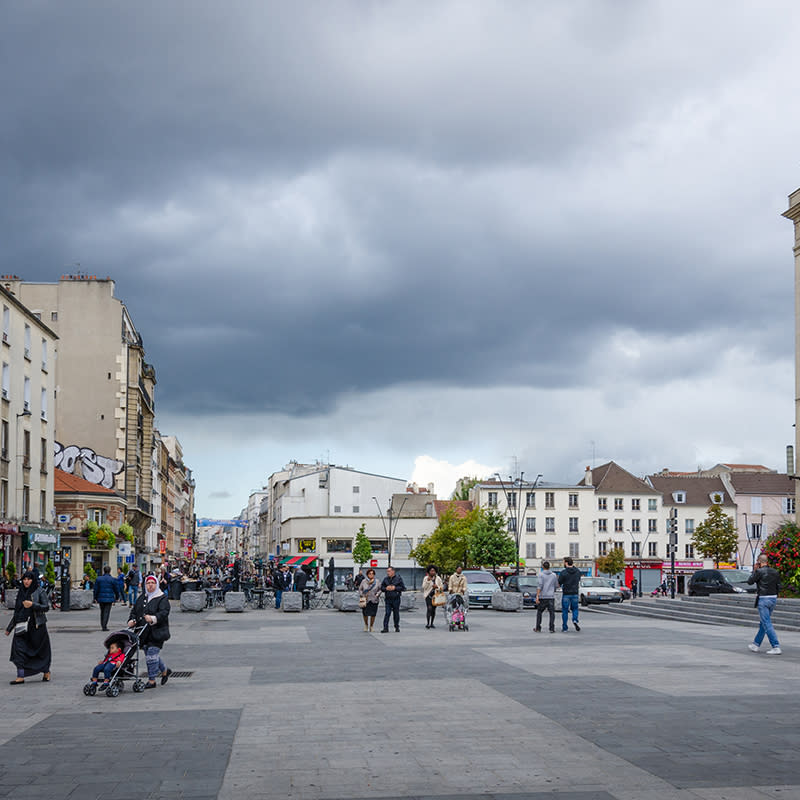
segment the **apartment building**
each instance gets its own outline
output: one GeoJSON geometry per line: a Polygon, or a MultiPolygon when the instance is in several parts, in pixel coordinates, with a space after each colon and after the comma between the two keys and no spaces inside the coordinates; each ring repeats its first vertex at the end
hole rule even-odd
{"type": "Polygon", "coordinates": [[[55,515],[53,490],[55,421],[56,417],[54,360],[58,337],[54,330],[41,319],[42,315],[26,307],[12,290],[17,276],[1,276],[0,301],[2,305],[2,396],[0,400],[0,539],[2,546],[3,566],[12,561],[18,570],[33,565],[43,568],[49,553],[59,547],[55,515]]]}
{"type": "Polygon", "coordinates": [[[146,361],[143,342],[124,303],[114,296],[114,280],[79,274],[69,274],[52,283],[27,282],[15,276],[4,283],[5,287],[57,335],[54,383],[58,388],[55,409],[55,458],[57,466],[90,482],[113,489],[126,499],[126,519],[134,528],[136,551],[145,551],[146,533],[152,522],[151,496],[155,371],[146,361]]]}

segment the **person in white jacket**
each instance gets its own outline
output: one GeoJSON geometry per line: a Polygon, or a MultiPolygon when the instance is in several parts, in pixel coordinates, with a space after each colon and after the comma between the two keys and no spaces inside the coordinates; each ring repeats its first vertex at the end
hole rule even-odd
{"type": "Polygon", "coordinates": [[[422,588],[423,596],[425,600],[427,613],[426,620],[426,629],[431,629],[435,627],[434,622],[437,606],[433,604],[433,601],[436,591],[443,591],[443,584],[434,566],[429,566],[423,581],[422,588]]]}

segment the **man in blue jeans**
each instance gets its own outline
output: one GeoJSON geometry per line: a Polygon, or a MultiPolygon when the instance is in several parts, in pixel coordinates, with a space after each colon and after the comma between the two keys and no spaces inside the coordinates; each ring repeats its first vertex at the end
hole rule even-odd
{"type": "Polygon", "coordinates": [[[283,591],[291,591],[292,585],[292,578],[287,564],[282,564],[279,571],[276,575],[274,581],[275,605],[275,609],[280,609],[283,591]]]}
{"type": "Polygon", "coordinates": [[[777,655],[782,653],[777,636],[771,621],[771,614],[776,604],[780,583],[779,573],[775,569],[768,566],[768,560],[766,555],[762,554],[758,556],[758,566],[747,580],[748,584],[757,584],[757,598],[756,605],[759,613],[760,625],[753,642],[747,646],[751,651],[758,652],[765,635],[768,637],[771,647],[766,653],[772,655],[777,655]]]}
{"type": "Polygon", "coordinates": [[[581,574],[580,570],[573,566],[573,561],[572,557],[565,557],[564,562],[564,568],[558,576],[558,582],[562,589],[562,632],[566,632],[568,628],[569,613],[572,609],[572,619],[575,630],[580,632],[579,617],[579,590],[581,574]]]}

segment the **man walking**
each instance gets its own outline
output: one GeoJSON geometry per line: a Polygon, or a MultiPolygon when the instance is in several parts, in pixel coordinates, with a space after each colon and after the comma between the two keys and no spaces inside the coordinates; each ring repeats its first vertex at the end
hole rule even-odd
{"type": "Polygon", "coordinates": [[[94,600],[100,605],[100,613],[101,629],[107,632],[109,619],[112,603],[121,598],[118,581],[110,575],[110,567],[106,564],[103,568],[103,574],[97,578],[94,587],[93,594],[94,600]]]}
{"type": "Polygon", "coordinates": [[[128,600],[130,607],[134,606],[138,598],[141,582],[141,575],[136,566],[134,564],[129,571],[127,577],[128,600]]]}
{"type": "Polygon", "coordinates": [[[401,595],[406,588],[401,576],[395,574],[394,568],[390,566],[387,569],[387,573],[381,584],[380,591],[384,593],[385,611],[383,626],[381,633],[387,633],[389,629],[389,624],[390,616],[393,616],[395,632],[399,632],[399,615],[401,595]]]}
{"type": "Polygon", "coordinates": [[[537,612],[535,632],[541,632],[541,625],[543,613],[546,609],[549,613],[549,630],[551,633],[555,632],[554,623],[555,616],[554,605],[556,587],[558,584],[558,578],[554,573],[550,571],[550,565],[549,561],[544,561],[539,576],[536,598],[537,604],[537,612]]]}
{"type": "Polygon", "coordinates": [[[564,562],[564,568],[558,576],[558,582],[562,589],[562,632],[567,632],[570,609],[572,612],[572,619],[575,630],[580,632],[579,617],[579,590],[581,574],[580,570],[573,566],[573,561],[572,557],[565,557],[564,562]]]}
{"type": "Polygon", "coordinates": [[[276,576],[274,591],[275,591],[275,608],[280,610],[282,595],[283,591],[290,591],[292,586],[292,578],[287,564],[282,564],[279,571],[276,576]]]}
{"type": "Polygon", "coordinates": [[[308,578],[307,573],[301,568],[296,568],[294,575],[294,592],[300,592],[302,596],[302,609],[308,609],[310,605],[308,593],[306,589],[308,578]]]}
{"type": "Polygon", "coordinates": [[[757,596],[756,605],[759,614],[760,624],[753,642],[747,646],[751,651],[758,652],[765,635],[768,637],[771,647],[766,653],[770,655],[778,655],[782,653],[776,633],[771,620],[771,614],[776,605],[780,582],[779,572],[768,565],[767,555],[761,554],[758,558],[758,566],[747,580],[748,584],[757,584],[757,596]]]}

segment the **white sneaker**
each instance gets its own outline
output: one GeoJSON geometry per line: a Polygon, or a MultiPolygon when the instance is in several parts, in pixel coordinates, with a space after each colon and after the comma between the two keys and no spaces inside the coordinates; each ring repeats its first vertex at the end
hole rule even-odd
{"type": "Polygon", "coordinates": [[[759,646],[753,643],[749,643],[748,646],[749,649],[754,652],[759,652],[759,646]]]}
{"type": "Polygon", "coordinates": [[[780,646],[776,646],[766,651],[766,654],[771,655],[777,655],[782,653],[780,646]]]}

